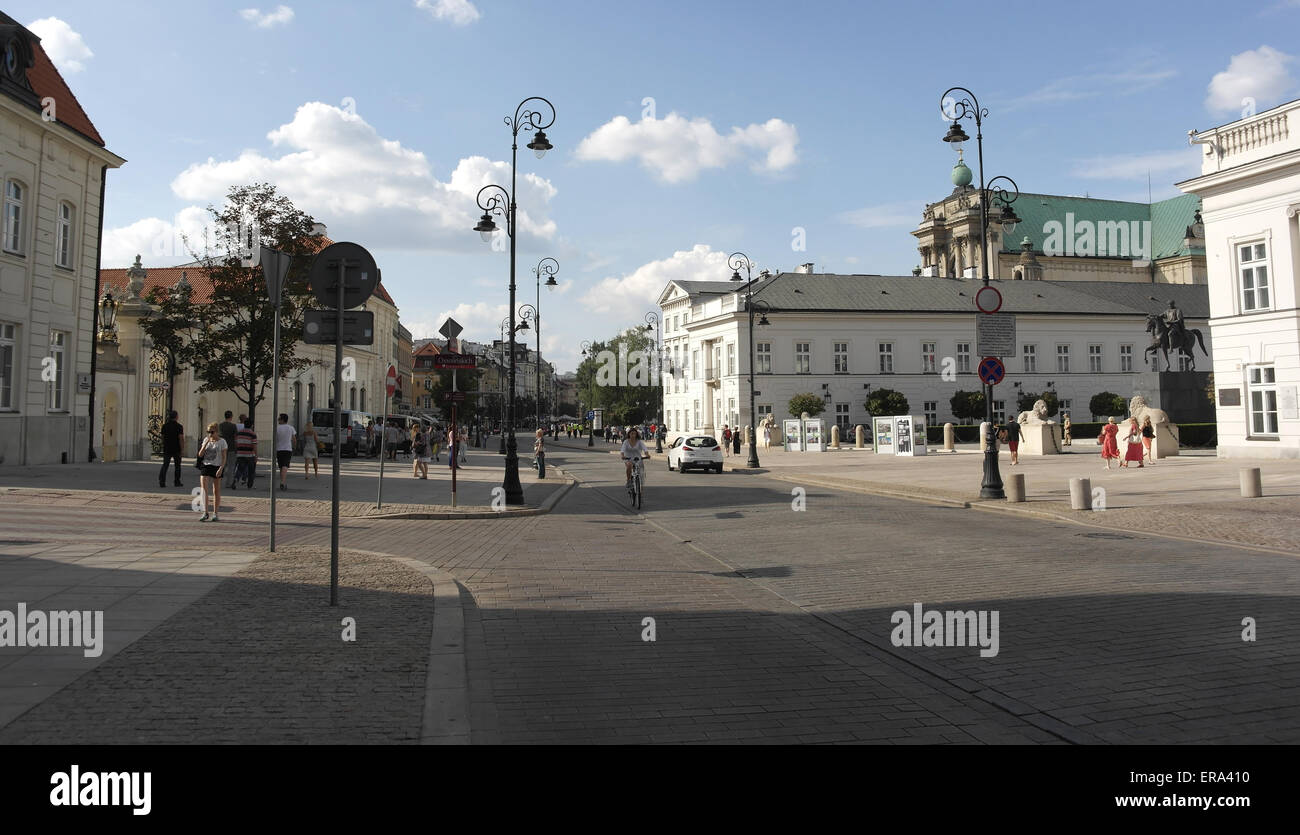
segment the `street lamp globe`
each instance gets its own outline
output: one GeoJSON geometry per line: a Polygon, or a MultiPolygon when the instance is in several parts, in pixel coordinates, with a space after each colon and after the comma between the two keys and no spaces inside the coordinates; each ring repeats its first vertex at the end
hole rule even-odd
{"type": "Polygon", "coordinates": [[[532,141],[528,143],[527,147],[533,150],[537,158],[540,159],[544,157],[547,151],[551,150],[553,147],[546,135],[544,131],[539,129],[536,133],[532,141]]]}
{"type": "Polygon", "coordinates": [[[480,233],[482,240],[486,243],[490,243],[497,229],[496,225],[488,212],[484,212],[479,222],[475,225],[474,230],[480,233]]]}
{"type": "Polygon", "coordinates": [[[1020,220],[1013,208],[1009,205],[1004,205],[1001,214],[1001,224],[1004,234],[1008,236],[1013,234],[1020,220]]]}
{"type": "Polygon", "coordinates": [[[965,142],[969,140],[969,136],[964,131],[958,121],[953,121],[943,140],[953,146],[954,150],[960,153],[965,142]]]}
{"type": "Polygon", "coordinates": [[[553,275],[548,277],[548,278],[544,285],[549,291],[553,291],[558,288],[558,284],[555,279],[553,275]]]}

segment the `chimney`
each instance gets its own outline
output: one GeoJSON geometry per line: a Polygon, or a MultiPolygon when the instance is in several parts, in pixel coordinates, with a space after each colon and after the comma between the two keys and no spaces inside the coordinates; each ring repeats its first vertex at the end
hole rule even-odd
{"type": "Polygon", "coordinates": [[[812,274],[813,272],[814,262],[809,262],[801,265],[795,269],[795,273],[808,274],[812,274]]]}
{"type": "Polygon", "coordinates": [[[327,227],[325,223],[315,222],[312,228],[312,235],[317,236],[325,236],[327,233],[327,227]]]}

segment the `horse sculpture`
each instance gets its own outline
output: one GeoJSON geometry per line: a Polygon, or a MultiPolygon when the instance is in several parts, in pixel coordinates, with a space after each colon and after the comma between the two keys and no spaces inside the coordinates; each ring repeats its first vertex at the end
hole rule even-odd
{"type": "Polygon", "coordinates": [[[1190,364],[1190,370],[1195,370],[1194,350],[1197,345],[1208,356],[1201,333],[1198,329],[1183,329],[1180,340],[1172,336],[1167,322],[1158,314],[1148,314],[1146,332],[1153,334],[1153,341],[1143,354],[1148,359],[1158,350],[1162,352],[1165,358],[1167,372],[1172,370],[1169,355],[1170,348],[1187,356],[1190,364]]]}

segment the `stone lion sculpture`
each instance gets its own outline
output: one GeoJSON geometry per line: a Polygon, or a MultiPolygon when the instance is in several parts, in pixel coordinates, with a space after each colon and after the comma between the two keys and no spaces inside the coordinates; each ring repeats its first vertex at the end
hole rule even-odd
{"type": "Polygon", "coordinates": [[[1138,420],[1139,426],[1149,416],[1154,427],[1170,423],[1169,415],[1163,410],[1149,407],[1143,395],[1136,395],[1131,398],[1129,406],[1129,414],[1138,420]]]}
{"type": "Polygon", "coordinates": [[[1055,423],[1048,418],[1048,408],[1045,400],[1041,399],[1034,402],[1032,410],[1021,412],[1017,418],[1017,422],[1022,425],[1035,425],[1050,424],[1055,423]]]}

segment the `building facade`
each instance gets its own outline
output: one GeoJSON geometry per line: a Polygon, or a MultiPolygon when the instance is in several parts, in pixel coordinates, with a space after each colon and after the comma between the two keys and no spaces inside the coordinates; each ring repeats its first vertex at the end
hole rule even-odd
{"type": "Polygon", "coordinates": [[[1202,200],[1209,275],[1210,325],[1215,341],[1214,374],[1219,457],[1300,458],[1300,410],[1297,406],[1297,391],[1300,386],[1300,104],[1298,100],[1189,137],[1204,150],[1201,175],[1178,185],[1202,200]]]}
{"type": "Polygon", "coordinates": [[[0,180],[3,230],[0,236],[0,464],[39,464],[86,461],[92,452],[96,418],[92,408],[100,246],[107,169],[119,167],[126,161],[106,149],[105,143],[42,48],[38,37],[0,12],[0,49],[5,57],[0,67],[0,180]]]}
{"type": "MultiPolygon", "coordinates": [[[[941,278],[781,273],[756,278],[754,295],[769,324],[754,328],[755,421],[769,414],[784,419],[792,396],[810,392],[824,399],[826,425],[839,424],[843,429],[868,422],[867,395],[882,387],[902,392],[912,411],[934,423],[954,421],[949,401],[958,390],[978,391],[975,294],[979,281],[941,278]]],[[[1015,415],[1018,393],[1054,391],[1074,420],[1088,420],[1091,396],[1107,391],[1127,397],[1133,393],[1134,374],[1149,371],[1147,315],[1161,313],[1172,299],[1184,313],[1186,325],[1208,335],[1208,304],[1205,286],[1189,284],[1154,286],[1122,282],[999,282],[1005,311],[1016,313],[1016,355],[1004,358],[1008,376],[995,390],[994,409],[999,419],[1015,415]]],[[[749,424],[749,321],[741,282],[677,282],[667,285],[660,298],[666,356],[663,375],[665,419],[673,434],[749,424]]],[[[1208,369],[1209,357],[1198,352],[1199,369],[1208,369]]]]}

